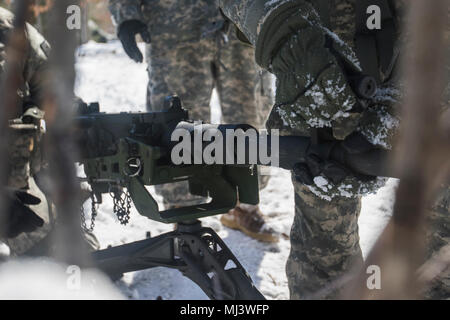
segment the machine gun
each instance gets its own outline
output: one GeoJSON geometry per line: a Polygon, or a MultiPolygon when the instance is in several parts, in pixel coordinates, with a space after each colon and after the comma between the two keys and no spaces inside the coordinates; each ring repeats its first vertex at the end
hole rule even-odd
{"type": "Polygon", "coordinates": [[[173,166],[170,161],[170,134],[179,123],[189,120],[187,111],[182,108],[180,100],[176,97],[166,99],[166,111],[147,113],[130,113],[110,114],[100,113],[98,104],[82,105],[80,115],[77,119],[77,126],[80,130],[81,162],[97,203],[101,202],[102,194],[111,193],[118,204],[125,187],[128,200],[125,206],[118,206],[117,213],[120,221],[125,224],[128,220],[130,197],[140,214],[158,222],[169,223],[178,223],[175,231],[152,238],[95,252],[93,254],[99,268],[114,278],[126,272],[162,266],[176,269],[192,280],[212,299],[264,299],[240,263],[213,229],[202,227],[199,218],[224,213],[235,207],[238,201],[256,205],[259,201],[256,165],[187,165],[173,166]],[[190,194],[211,198],[209,202],[197,205],[160,211],[158,205],[145,186],[176,182],[188,181],[190,194]]]}
{"type": "MultiPolygon", "coordinates": [[[[120,221],[125,224],[128,220],[131,199],[140,214],[158,222],[177,224],[176,230],[156,237],[99,251],[93,253],[98,267],[114,278],[126,272],[162,266],[177,269],[193,281],[212,299],[264,299],[263,295],[257,290],[243,267],[221,239],[211,228],[203,228],[198,218],[225,213],[236,206],[236,202],[255,204],[259,203],[257,169],[255,163],[249,163],[247,154],[244,164],[222,164],[200,165],[192,164],[174,165],[171,160],[172,141],[171,136],[175,129],[181,127],[194,131],[193,123],[189,122],[187,111],[182,108],[180,100],[176,97],[167,97],[165,111],[160,112],[107,114],[100,112],[98,104],[82,105],[81,114],[77,119],[77,125],[80,130],[81,162],[93,193],[92,201],[101,203],[102,194],[109,193],[113,195],[116,213],[120,221]],[[145,186],[176,182],[188,181],[190,194],[211,198],[208,203],[160,211],[157,203],[148,191],[145,186]]],[[[281,137],[279,166],[291,170],[295,164],[304,160],[312,150],[318,156],[331,157],[361,174],[382,175],[387,172],[383,165],[386,154],[380,150],[372,150],[365,154],[352,155],[335,143],[311,143],[310,137],[281,137]]],[[[227,129],[246,129],[248,125],[220,125],[215,128],[222,132],[227,129]]]]}

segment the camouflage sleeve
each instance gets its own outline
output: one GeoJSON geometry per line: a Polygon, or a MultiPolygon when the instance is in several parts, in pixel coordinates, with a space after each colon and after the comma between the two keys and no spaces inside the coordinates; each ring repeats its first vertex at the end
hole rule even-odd
{"type": "MultiPolygon", "coordinates": [[[[261,35],[262,28],[270,19],[268,18],[278,15],[278,12],[283,11],[289,11],[292,15],[292,9],[296,8],[302,10],[304,10],[305,5],[309,6],[308,1],[302,0],[219,0],[220,7],[225,15],[236,25],[252,44],[256,46],[260,33],[261,35]]],[[[309,18],[305,13],[305,19],[309,18]]]]}
{"type": "Polygon", "coordinates": [[[273,6],[278,5],[283,2],[282,0],[276,1],[266,0],[219,0],[219,5],[223,12],[239,29],[254,46],[256,42],[259,31],[258,27],[259,23],[267,14],[273,6]]]}
{"type": "Polygon", "coordinates": [[[12,23],[13,15],[8,11],[7,10],[0,7],[0,77],[3,73],[5,68],[6,58],[6,46],[5,42],[9,31],[12,27],[12,23]]]}
{"type": "Polygon", "coordinates": [[[340,65],[344,65],[356,73],[361,71],[356,55],[349,46],[323,24],[321,17],[315,7],[314,2],[303,0],[220,0],[221,9],[228,18],[235,23],[255,47],[255,60],[259,65],[275,74],[277,81],[275,102],[277,107],[271,113],[281,117],[283,123],[290,128],[293,134],[307,134],[311,127],[332,127],[334,137],[341,140],[356,129],[361,113],[351,111],[356,103],[356,98],[340,65]]]}
{"type": "Polygon", "coordinates": [[[27,36],[29,43],[29,50],[25,67],[25,80],[28,84],[29,88],[29,98],[32,103],[39,107],[41,106],[43,92],[47,82],[45,81],[49,78],[44,75],[47,69],[48,64],[47,63],[48,56],[50,52],[50,46],[43,36],[33,27],[27,23],[27,36]]]}
{"type": "MultiPolygon", "coordinates": [[[[26,25],[26,35],[28,43],[25,59],[22,63],[23,67],[22,79],[23,83],[20,89],[24,91],[19,95],[27,101],[32,101],[39,106],[42,89],[45,77],[43,75],[47,65],[47,57],[50,49],[49,45],[44,38],[35,28],[28,24],[26,25]]],[[[5,40],[13,27],[13,15],[10,11],[0,8],[0,75],[4,71],[6,55],[6,49],[5,40]]]]}
{"type": "Polygon", "coordinates": [[[109,10],[112,16],[114,24],[118,26],[125,21],[130,20],[138,20],[144,22],[142,14],[141,5],[142,7],[142,1],[138,0],[109,0],[109,10]]]}
{"type": "Polygon", "coordinates": [[[358,69],[356,58],[350,48],[346,47],[333,33],[322,25],[321,19],[314,6],[310,1],[302,0],[219,0],[220,6],[223,12],[241,31],[255,47],[256,51],[256,62],[265,68],[268,68],[274,54],[286,40],[287,37],[297,30],[302,30],[302,35],[299,40],[305,43],[306,48],[311,40],[307,33],[317,35],[328,36],[332,38],[344,58],[352,65],[358,69]]]}
{"type": "MultiPolygon", "coordinates": [[[[20,83],[17,92],[21,100],[17,112],[17,116],[21,116],[23,112],[22,104],[32,104],[39,107],[41,104],[41,99],[46,77],[43,74],[46,69],[49,46],[43,37],[37,30],[28,24],[26,28],[27,45],[24,60],[20,62],[20,66],[23,67],[20,77],[20,83]]],[[[30,165],[33,157],[38,155],[38,150],[35,139],[36,135],[34,132],[26,132],[19,129],[12,132],[9,143],[10,144],[8,158],[9,165],[8,180],[8,186],[14,188],[23,188],[27,187],[30,174],[30,165]]],[[[6,53],[6,47],[5,42],[13,27],[12,21],[13,17],[12,13],[4,9],[0,9],[0,76],[3,72],[5,67],[6,53]]],[[[37,162],[33,162],[33,171],[37,166],[37,162]]]]}

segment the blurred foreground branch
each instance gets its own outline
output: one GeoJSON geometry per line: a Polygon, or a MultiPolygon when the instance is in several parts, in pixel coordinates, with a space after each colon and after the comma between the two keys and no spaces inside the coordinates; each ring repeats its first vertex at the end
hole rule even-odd
{"type": "Polygon", "coordinates": [[[49,58],[49,66],[50,86],[46,95],[44,103],[44,109],[46,113],[46,120],[49,127],[46,144],[46,150],[50,166],[50,185],[51,195],[58,213],[58,222],[53,241],[58,244],[56,258],[70,264],[76,264],[80,266],[86,266],[89,262],[86,245],[83,239],[80,223],[80,187],[73,160],[77,158],[77,147],[68,129],[71,125],[74,113],[73,103],[75,98],[73,93],[75,78],[75,53],[77,45],[76,37],[78,30],[69,30],[66,24],[68,16],[66,12],[68,7],[74,5],[79,5],[79,1],[59,0],[54,2],[50,16],[51,20],[48,40],[53,47],[49,58]]]}
{"type": "Polygon", "coordinates": [[[407,29],[411,39],[403,66],[406,80],[406,90],[402,110],[402,126],[399,142],[396,147],[395,165],[401,177],[400,185],[397,191],[393,217],[373,248],[360,275],[355,283],[344,297],[354,299],[413,299],[421,297],[424,275],[419,279],[417,273],[425,258],[427,208],[433,199],[433,194],[441,183],[448,182],[450,165],[450,144],[447,131],[440,125],[441,107],[441,99],[445,82],[445,28],[448,21],[448,0],[436,0],[431,3],[427,1],[412,1],[407,29]],[[383,287],[379,290],[368,290],[366,283],[367,279],[366,268],[372,264],[380,267],[383,287]]]}

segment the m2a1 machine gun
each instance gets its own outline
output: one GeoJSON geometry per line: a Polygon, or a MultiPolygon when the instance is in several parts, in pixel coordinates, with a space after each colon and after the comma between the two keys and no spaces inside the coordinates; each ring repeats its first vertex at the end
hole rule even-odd
{"type": "Polygon", "coordinates": [[[177,223],[174,231],[151,238],[94,252],[93,255],[98,267],[113,278],[117,278],[123,273],[161,266],[176,269],[192,280],[212,299],[264,299],[263,295],[254,286],[248,274],[220,237],[212,229],[203,227],[198,219],[204,217],[225,213],[234,207],[238,201],[255,205],[259,202],[258,179],[255,165],[173,165],[170,160],[171,134],[180,123],[189,123],[187,111],[182,108],[180,100],[176,97],[168,97],[166,101],[166,111],[146,113],[126,113],[112,114],[100,113],[98,104],[80,104],[80,116],[76,119],[80,134],[81,158],[80,163],[84,165],[86,180],[91,186],[93,204],[101,202],[102,194],[110,193],[113,197],[114,209],[121,223],[126,224],[129,218],[131,199],[139,213],[153,220],[164,223],[177,223]],[[209,202],[196,205],[160,211],[157,203],[148,191],[145,186],[178,182],[188,181],[190,194],[210,198],[209,202]]]}
{"type": "MultiPolygon", "coordinates": [[[[259,201],[257,167],[246,154],[244,164],[174,165],[171,160],[171,150],[174,144],[171,140],[171,135],[177,127],[188,128],[193,133],[194,124],[188,120],[187,111],[183,109],[178,97],[167,97],[165,111],[145,113],[128,113],[108,114],[99,112],[98,104],[80,104],[80,115],[77,120],[80,136],[81,156],[80,163],[84,165],[86,180],[92,188],[93,216],[95,216],[95,203],[101,203],[102,194],[111,194],[114,202],[114,210],[123,225],[128,222],[132,202],[140,214],[158,222],[177,224],[174,231],[151,238],[94,252],[93,256],[99,268],[114,278],[120,277],[123,273],[161,266],[179,270],[198,285],[211,299],[242,300],[264,299],[263,295],[257,290],[248,274],[220,237],[210,228],[203,227],[198,219],[227,212],[239,202],[257,205],[259,201]],[[157,203],[148,191],[145,186],[173,183],[187,180],[191,194],[209,198],[210,202],[160,211],[157,203]]],[[[296,163],[304,161],[312,149],[317,156],[327,154],[361,174],[382,175],[385,171],[381,165],[385,155],[381,153],[360,154],[356,157],[349,157],[345,150],[334,143],[312,144],[310,137],[280,137],[279,146],[280,152],[279,167],[292,170],[296,163]]],[[[227,129],[248,129],[249,125],[218,125],[213,127],[224,133],[227,129]]]]}

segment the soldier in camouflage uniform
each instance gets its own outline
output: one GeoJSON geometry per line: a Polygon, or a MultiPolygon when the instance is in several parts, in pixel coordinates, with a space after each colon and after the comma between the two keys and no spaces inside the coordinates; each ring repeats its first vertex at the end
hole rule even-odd
{"type": "MultiPolygon", "coordinates": [[[[26,34],[28,43],[26,58],[21,64],[23,71],[21,75],[21,85],[17,93],[20,98],[20,103],[15,114],[17,118],[11,127],[13,127],[10,137],[8,164],[9,168],[8,181],[8,186],[12,191],[13,196],[9,197],[10,207],[9,216],[3,217],[6,224],[3,229],[2,239],[7,243],[13,254],[21,254],[28,250],[38,241],[43,238],[50,228],[48,207],[46,199],[31,177],[39,167],[38,163],[39,154],[38,145],[40,133],[21,129],[21,121],[25,116],[30,115],[38,120],[42,118],[43,114],[36,106],[40,101],[40,94],[42,87],[41,75],[45,72],[48,45],[43,37],[31,26],[27,24],[26,34]],[[28,233],[21,232],[32,231],[28,233]]],[[[6,43],[8,36],[12,29],[13,14],[5,9],[0,8],[0,76],[5,74],[4,70],[6,62],[6,43]]],[[[8,214],[8,210],[4,212],[8,214]]]]}
{"type": "MultiPolygon", "coordinates": [[[[267,122],[268,129],[279,128],[283,135],[307,135],[355,142],[354,135],[362,136],[374,145],[389,149],[398,121],[394,108],[400,92],[396,89],[395,70],[400,45],[398,27],[403,7],[402,1],[354,0],[220,0],[220,6],[226,16],[236,24],[248,42],[255,46],[256,63],[275,74],[277,80],[275,104],[267,122]],[[374,98],[361,100],[352,84],[355,75],[370,74],[377,80],[378,88],[374,98]],[[367,30],[367,7],[374,4],[381,8],[383,26],[379,32],[367,30]],[[367,61],[373,55],[375,60],[367,61]]],[[[291,233],[291,252],[286,266],[291,299],[301,299],[310,297],[353,268],[363,262],[359,241],[357,222],[361,207],[361,195],[375,190],[382,184],[381,180],[354,176],[335,166],[330,172],[327,161],[311,159],[311,165],[300,165],[293,170],[292,178],[295,189],[295,218],[291,233]]],[[[433,208],[432,220],[435,228],[430,235],[430,254],[450,243],[449,222],[449,189],[443,186],[441,194],[433,208]]],[[[447,274],[428,297],[436,298],[449,298],[449,279],[447,274]]],[[[339,292],[334,292],[326,298],[335,298],[339,292]]]]}
{"type": "MultiPolygon", "coordinates": [[[[189,111],[190,118],[195,121],[210,122],[210,102],[213,89],[216,87],[222,109],[222,121],[226,123],[247,123],[259,129],[263,126],[272,104],[271,77],[269,73],[260,69],[254,62],[254,50],[250,45],[245,45],[236,38],[234,29],[220,12],[217,2],[209,0],[189,1],[146,1],[110,0],[110,10],[118,27],[118,34],[128,55],[136,61],[141,62],[143,57],[133,42],[136,32],[140,33],[143,39],[151,43],[147,48],[148,70],[149,78],[147,100],[147,108],[152,111],[161,111],[164,107],[164,97],[175,92],[189,111]],[[131,34],[131,40],[126,34],[131,34]]],[[[241,230],[253,237],[265,241],[277,241],[277,237],[270,228],[263,227],[264,222],[258,207],[244,204],[240,204],[227,215],[222,216],[221,220],[226,226],[241,230]]],[[[156,187],[157,192],[163,196],[165,206],[193,205],[203,201],[201,198],[189,195],[187,182],[173,184],[156,187]]],[[[263,187],[267,184],[268,176],[261,176],[260,183],[263,187]]]]}
{"type": "MultiPolygon", "coordinates": [[[[6,194],[9,205],[8,210],[2,210],[0,220],[0,240],[5,242],[9,247],[12,255],[48,255],[51,247],[51,232],[55,226],[56,216],[54,209],[39,185],[37,176],[41,171],[43,160],[40,145],[40,141],[45,130],[43,123],[44,112],[39,109],[42,104],[42,94],[46,85],[47,58],[50,48],[49,44],[35,28],[27,23],[26,28],[26,37],[27,43],[25,59],[19,63],[23,71],[20,75],[21,84],[17,92],[19,100],[15,114],[15,119],[10,120],[10,128],[12,132],[9,136],[8,158],[8,184],[6,194]],[[35,124],[37,129],[33,131],[29,129],[30,124],[35,124]]],[[[0,7],[0,78],[5,74],[6,56],[6,44],[13,27],[13,14],[9,11],[0,7]]],[[[87,240],[92,248],[98,248],[98,243],[94,236],[86,233],[87,240]]]]}

